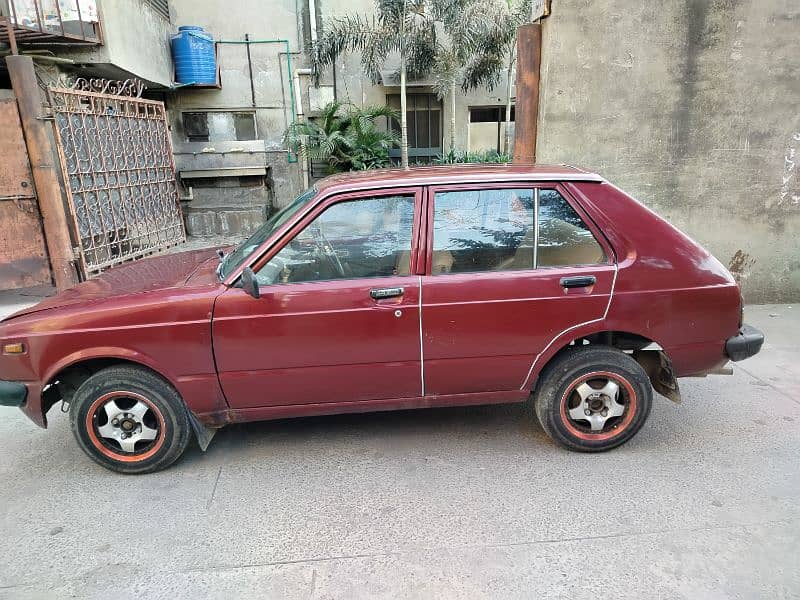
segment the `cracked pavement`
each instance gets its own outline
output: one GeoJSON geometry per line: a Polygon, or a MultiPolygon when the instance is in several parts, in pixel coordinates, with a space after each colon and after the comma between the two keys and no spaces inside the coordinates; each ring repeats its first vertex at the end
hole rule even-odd
{"type": "Polygon", "coordinates": [[[649,422],[630,443],[609,453],[592,455],[570,453],[549,442],[526,404],[310,418],[230,426],[217,435],[206,454],[194,445],[174,467],[158,474],[126,477],[107,471],[84,456],[73,441],[66,417],[54,407],[49,431],[38,429],[16,409],[0,411],[0,598],[309,598],[664,598],[788,598],[800,596],[800,507],[800,344],[800,306],[748,306],[745,319],[765,331],[767,340],[761,354],[734,367],[735,375],[680,380],[685,402],[678,406],[656,395],[649,422]]]}

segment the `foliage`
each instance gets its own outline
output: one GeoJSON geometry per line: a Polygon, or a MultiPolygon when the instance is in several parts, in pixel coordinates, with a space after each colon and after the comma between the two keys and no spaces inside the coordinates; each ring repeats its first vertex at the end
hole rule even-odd
{"type": "MultiPolygon", "coordinates": [[[[460,87],[465,93],[481,86],[492,88],[500,81],[503,72],[511,70],[517,27],[530,17],[531,0],[375,0],[375,15],[371,17],[351,14],[326,21],[324,31],[312,48],[311,54],[314,77],[317,82],[323,68],[334,63],[343,53],[360,52],[363,70],[374,84],[380,83],[390,55],[400,55],[401,99],[406,97],[405,77],[420,78],[433,73],[434,89],[440,98],[449,94],[454,106],[456,89],[460,87]]],[[[401,146],[403,167],[408,166],[406,114],[401,114],[401,146]]],[[[451,122],[451,148],[454,144],[454,110],[451,122]]]]}
{"type": "Polygon", "coordinates": [[[441,156],[435,160],[435,164],[451,164],[474,163],[497,163],[502,164],[511,162],[511,158],[508,154],[500,153],[493,149],[479,152],[457,152],[452,150],[446,154],[441,156]]]}
{"type": "Polygon", "coordinates": [[[314,120],[294,123],[286,132],[284,138],[285,143],[299,153],[302,158],[327,163],[330,172],[368,169],[389,166],[389,149],[398,144],[398,138],[394,133],[380,130],[375,121],[381,117],[398,118],[397,112],[386,106],[370,106],[362,108],[339,101],[328,103],[323,109],[321,115],[314,120]]]}
{"type": "Polygon", "coordinates": [[[326,20],[323,33],[312,48],[312,67],[317,80],[322,68],[335,62],[338,57],[347,52],[360,52],[363,70],[375,85],[381,82],[381,72],[390,53],[397,52],[405,62],[408,75],[412,77],[421,77],[429,73],[433,65],[435,52],[436,34],[434,22],[425,16],[426,0],[375,0],[375,16],[349,15],[326,20]]]}
{"type": "Polygon", "coordinates": [[[526,10],[530,13],[530,0],[517,0],[516,4],[511,0],[433,0],[431,11],[432,17],[441,23],[445,39],[440,40],[433,72],[435,80],[434,88],[440,98],[449,93],[457,84],[465,94],[481,86],[493,88],[499,81],[505,69],[508,52],[516,37],[520,11],[526,10]]]}

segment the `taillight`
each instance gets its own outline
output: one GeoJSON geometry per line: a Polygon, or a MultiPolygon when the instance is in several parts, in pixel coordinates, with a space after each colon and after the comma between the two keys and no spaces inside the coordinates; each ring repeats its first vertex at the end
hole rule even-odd
{"type": "Polygon", "coordinates": [[[742,294],[740,292],[740,314],[738,326],[740,330],[744,322],[744,299],[742,294]]]}

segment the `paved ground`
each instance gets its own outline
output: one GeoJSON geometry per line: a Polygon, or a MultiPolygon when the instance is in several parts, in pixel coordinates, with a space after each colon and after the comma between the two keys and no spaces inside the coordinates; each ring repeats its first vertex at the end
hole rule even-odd
{"type": "MultiPolygon", "coordinates": [[[[123,477],[104,470],[84,457],[73,442],[65,416],[53,409],[50,431],[39,430],[12,408],[0,413],[0,598],[468,598],[800,598],[800,346],[800,307],[758,306],[747,310],[747,319],[768,332],[764,353],[736,368],[735,376],[682,381],[685,401],[680,407],[658,398],[646,428],[627,446],[604,455],[577,455],[553,446],[525,406],[464,408],[304,419],[231,427],[219,433],[206,455],[194,447],[175,468],[151,476],[123,477]]],[[[0,295],[0,304],[10,305],[15,298],[0,295]]]]}

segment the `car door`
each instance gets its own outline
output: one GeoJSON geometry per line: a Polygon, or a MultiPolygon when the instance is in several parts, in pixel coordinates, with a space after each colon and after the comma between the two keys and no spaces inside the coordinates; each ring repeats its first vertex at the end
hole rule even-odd
{"type": "Polygon", "coordinates": [[[421,393],[419,278],[413,270],[422,193],[421,187],[344,194],[324,200],[291,229],[286,241],[266,253],[254,266],[262,297],[256,299],[235,286],[218,297],[213,318],[214,349],[221,385],[231,408],[237,409],[419,397],[421,393]]]}
{"type": "Polygon", "coordinates": [[[535,358],[560,333],[582,323],[603,318],[612,292],[616,269],[610,247],[560,185],[508,184],[479,184],[431,187],[427,193],[426,226],[426,268],[422,286],[424,389],[426,395],[459,394],[523,389],[535,358]]]}

